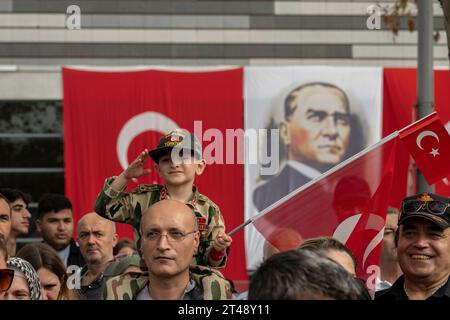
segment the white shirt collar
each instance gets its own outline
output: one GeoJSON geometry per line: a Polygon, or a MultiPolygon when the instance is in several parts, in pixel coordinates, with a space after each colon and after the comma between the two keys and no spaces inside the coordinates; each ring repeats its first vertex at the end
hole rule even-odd
{"type": "Polygon", "coordinates": [[[67,268],[68,259],[70,252],[70,243],[66,248],[60,251],[58,251],[58,255],[61,259],[67,268]]]}
{"type": "Polygon", "coordinates": [[[381,280],[379,276],[377,276],[376,279],[376,289],[374,290],[379,291],[384,290],[390,288],[392,285],[389,281],[385,280],[381,280]]]}
{"type": "Polygon", "coordinates": [[[320,176],[322,173],[316,169],[304,164],[294,160],[289,160],[288,159],[287,164],[288,165],[299,172],[312,180],[320,176]]]}

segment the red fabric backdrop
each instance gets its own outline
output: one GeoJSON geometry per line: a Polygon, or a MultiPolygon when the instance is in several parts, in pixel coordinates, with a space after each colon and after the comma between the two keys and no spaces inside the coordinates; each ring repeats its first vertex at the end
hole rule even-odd
{"type": "MultiPolygon", "coordinates": [[[[152,70],[125,72],[101,72],[85,71],[63,68],[63,81],[64,105],[63,113],[64,131],[65,186],[67,195],[73,202],[75,220],[93,209],[94,201],[103,184],[106,177],[117,175],[123,170],[117,156],[117,143],[120,131],[131,118],[150,111],[158,112],[176,122],[180,127],[194,131],[194,121],[202,121],[203,132],[210,128],[216,128],[225,136],[225,129],[243,128],[243,72],[241,68],[223,71],[195,72],[176,72],[152,70]]],[[[212,199],[221,209],[228,231],[243,222],[243,164],[210,164],[196,181],[199,191],[212,199]]],[[[233,242],[227,267],[224,271],[226,277],[239,280],[246,279],[244,241],[244,232],[233,235],[233,242]]],[[[127,157],[129,163],[145,148],[153,149],[162,134],[149,125],[149,128],[136,136],[129,145],[127,157]]],[[[154,169],[149,176],[141,178],[139,183],[161,182],[154,169]]],[[[132,237],[131,228],[126,225],[119,225],[118,230],[121,236],[132,237]]],[[[128,191],[137,186],[130,183],[128,191]]],[[[203,141],[203,147],[208,145],[209,141],[203,141]]],[[[153,162],[148,165],[153,168],[153,162]]]]}

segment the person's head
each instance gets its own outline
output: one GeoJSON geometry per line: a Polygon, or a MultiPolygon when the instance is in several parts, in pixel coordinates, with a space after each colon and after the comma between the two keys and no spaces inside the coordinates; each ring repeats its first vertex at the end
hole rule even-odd
{"type": "Polygon", "coordinates": [[[8,199],[0,193],[0,239],[3,239],[5,242],[8,239],[11,231],[11,210],[8,199]]]}
{"type": "Polygon", "coordinates": [[[113,255],[116,256],[131,256],[138,253],[137,252],[135,242],[127,238],[122,238],[124,239],[120,239],[114,247],[113,251],[113,255]]]}
{"type": "Polygon", "coordinates": [[[31,215],[28,209],[28,205],[31,200],[31,196],[19,190],[10,188],[1,188],[0,193],[4,195],[9,201],[11,209],[11,235],[16,238],[21,235],[25,235],[29,233],[30,221],[31,215]]]}
{"type": "Polygon", "coordinates": [[[36,272],[30,263],[20,258],[16,257],[10,257],[7,261],[7,268],[14,270],[14,276],[13,281],[10,287],[4,294],[4,300],[41,300],[41,287],[38,276],[36,272]]]}
{"type": "Polygon", "coordinates": [[[68,292],[66,267],[57,254],[51,247],[44,243],[37,243],[35,244],[27,244],[19,250],[16,256],[29,262],[37,272],[41,285],[42,291],[41,289],[42,300],[63,300],[68,299],[68,292]]]}
{"type": "Polygon", "coordinates": [[[202,156],[201,144],[194,134],[182,129],[176,129],[161,138],[156,148],[150,151],[149,154],[155,163],[156,168],[161,178],[168,185],[176,186],[194,182],[196,176],[202,174],[205,168],[206,163],[202,156]]]}
{"type": "Polygon", "coordinates": [[[389,207],[387,211],[385,228],[384,229],[384,234],[382,244],[382,248],[380,258],[380,260],[385,262],[392,263],[397,263],[397,249],[395,243],[395,235],[398,228],[399,211],[397,208],[389,207]]]}
{"type": "Polygon", "coordinates": [[[348,248],[336,239],[329,237],[319,237],[315,238],[312,238],[305,241],[302,244],[299,248],[301,250],[308,250],[321,253],[327,257],[331,259],[343,267],[347,271],[354,276],[356,276],[356,269],[357,263],[355,258],[348,248]]]}
{"type": "Polygon", "coordinates": [[[303,240],[299,233],[292,229],[288,228],[279,228],[272,232],[267,239],[264,244],[263,251],[263,260],[266,260],[273,255],[277,253],[296,249],[300,244],[303,240]]]}
{"type": "Polygon", "coordinates": [[[399,219],[399,227],[397,237],[397,252],[399,264],[407,280],[429,285],[437,284],[449,276],[450,272],[450,199],[430,193],[423,193],[405,198],[402,202],[401,213],[399,219]]]}
{"type": "Polygon", "coordinates": [[[8,258],[8,253],[7,249],[6,242],[4,239],[0,238],[0,269],[5,268],[6,268],[6,261],[8,258]]]}
{"type": "Polygon", "coordinates": [[[37,231],[42,233],[44,241],[57,251],[61,251],[69,245],[72,237],[74,227],[72,211],[72,205],[69,199],[63,195],[59,194],[44,194],[38,202],[38,216],[36,222],[37,231]]]}
{"type": "Polygon", "coordinates": [[[88,266],[87,267],[104,265],[105,264],[113,259],[113,249],[117,242],[118,236],[116,233],[115,223],[98,215],[97,213],[94,212],[85,214],[78,222],[77,227],[77,241],[79,244],[80,250],[88,266]]]}
{"type": "Polygon", "coordinates": [[[367,292],[361,284],[350,274],[343,269],[340,265],[321,254],[308,250],[293,250],[276,254],[271,257],[262,264],[251,277],[248,296],[249,300],[325,300],[333,299],[342,300],[348,300],[367,299],[367,292]]]}
{"type": "Polygon", "coordinates": [[[0,239],[0,300],[4,299],[3,298],[4,292],[8,290],[13,280],[14,276],[14,271],[7,269],[6,261],[8,257],[6,243],[1,237],[0,239]]]}
{"type": "Polygon", "coordinates": [[[280,133],[284,142],[288,146],[288,159],[298,161],[312,166],[320,170],[325,170],[339,163],[345,156],[349,143],[351,128],[349,101],[345,92],[334,85],[323,83],[309,83],[298,87],[291,91],[286,98],[284,106],[285,112],[285,120],[280,127],[280,133]]]}
{"type": "Polygon", "coordinates": [[[141,249],[145,263],[150,272],[150,276],[161,278],[176,278],[189,276],[189,266],[198,249],[199,241],[199,235],[197,223],[194,215],[192,211],[188,206],[181,202],[172,200],[162,200],[153,205],[145,211],[142,216],[140,228],[142,237],[141,249]]]}

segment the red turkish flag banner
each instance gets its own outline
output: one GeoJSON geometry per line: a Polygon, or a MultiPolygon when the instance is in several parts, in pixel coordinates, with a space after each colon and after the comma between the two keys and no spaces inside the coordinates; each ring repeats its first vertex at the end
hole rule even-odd
{"type": "MultiPolygon", "coordinates": [[[[226,129],[243,129],[243,68],[197,72],[187,72],[152,70],[113,72],[92,71],[63,68],[63,102],[65,181],[65,193],[73,202],[75,222],[86,212],[92,212],[95,199],[103,186],[105,178],[120,174],[137,156],[144,148],[153,149],[162,135],[178,127],[194,132],[194,121],[201,121],[200,135],[205,134],[202,138],[196,131],[197,138],[203,141],[204,150],[218,133],[225,137],[226,129]],[[212,129],[212,134],[206,135],[208,129],[212,129]]],[[[195,183],[200,193],[206,195],[220,207],[228,231],[243,222],[243,165],[235,161],[231,163],[223,161],[218,157],[216,162],[207,165],[204,173],[196,178],[195,183]]],[[[233,242],[224,275],[233,280],[247,279],[245,263],[244,236],[241,232],[233,237],[233,242]]],[[[141,177],[137,183],[162,183],[150,158],[147,166],[153,170],[148,176],[141,177]]],[[[118,224],[118,231],[121,236],[132,238],[131,226],[118,224]]],[[[225,157],[225,145],[215,143],[216,154],[225,157]]],[[[130,181],[128,191],[137,186],[130,181]]],[[[230,148],[236,149],[236,144],[230,148]]]]}
{"type": "MultiPolygon", "coordinates": [[[[372,275],[374,286],[375,272],[378,265],[387,207],[390,198],[391,188],[396,160],[397,140],[395,133],[338,165],[321,176],[305,185],[266,209],[253,220],[254,225],[263,235],[267,239],[272,239],[274,234],[284,234],[279,230],[284,230],[288,233],[297,232],[299,236],[305,239],[322,236],[330,236],[339,240],[348,247],[357,260],[357,275],[366,280],[372,275]]],[[[272,245],[276,246],[276,242],[272,241],[272,245]]]]}
{"type": "Polygon", "coordinates": [[[402,142],[404,142],[407,148],[411,154],[424,177],[430,185],[446,177],[450,174],[450,136],[441,122],[436,112],[431,114],[410,126],[400,131],[399,136],[402,142]]]}
{"type": "MultiPolygon", "coordinates": [[[[384,68],[383,93],[383,136],[387,136],[393,132],[401,129],[412,123],[417,119],[416,105],[417,99],[417,70],[412,68],[384,68]]],[[[398,178],[394,183],[391,199],[391,206],[398,207],[405,196],[415,193],[414,182],[415,172],[414,167],[410,166],[410,156],[407,150],[397,153],[398,167],[395,171],[398,178]],[[410,169],[410,173],[408,175],[408,169],[410,169]]],[[[434,96],[435,102],[435,109],[447,129],[450,130],[450,95],[450,70],[434,70],[435,88],[434,96]]],[[[448,177],[435,183],[435,193],[445,196],[450,196],[450,174],[448,177]]],[[[405,148],[401,143],[398,148],[405,148]]]]}

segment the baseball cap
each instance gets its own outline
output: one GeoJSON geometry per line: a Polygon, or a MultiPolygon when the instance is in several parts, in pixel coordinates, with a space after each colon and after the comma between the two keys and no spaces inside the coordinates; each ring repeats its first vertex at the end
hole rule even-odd
{"type": "Polygon", "coordinates": [[[181,149],[185,149],[193,151],[196,157],[200,160],[202,153],[202,148],[200,143],[196,136],[192,133],[184,129],[175,129],[162,137],[159,141],[155,149],[150,150],[149,153],[150,157],[157,163],[162,156],[166,154],[170,151],[175,147],[181,149]]]}
{"type": "Polygon", "coordinates": [[[443,229],[450,227],[450,199],[446,197],[441,196],[431,193],[425,192],[405,198],[402,202],[401,209],[401,213],[398,224],[400,225],[406,220],[413,217],[426,219],[443,229]]]}

